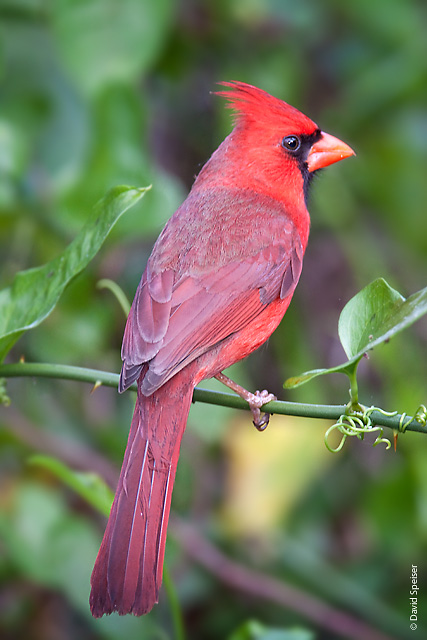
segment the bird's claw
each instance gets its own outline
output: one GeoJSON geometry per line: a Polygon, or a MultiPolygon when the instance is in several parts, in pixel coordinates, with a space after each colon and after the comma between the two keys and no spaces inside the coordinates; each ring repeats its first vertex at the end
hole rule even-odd
{"type": "Polygon", "coordinates": [[[258,431],[260,432],[264,431],[267,427],[269,423],[270,415],[269,413],[264,413],[261,417],[261,413],[258,408],[257,413],[259,414],[256,416],[253,414],[254,415],[253,424],[258,431]]]}
{"type": "Polygon", "coordinates": [[[262,406],[272,401],[276,401],[277,397],[266,390],[261,391],[261,392],[257,390],[252,396],[249,402],[249,404],[253,417],[253,423],[257,430],[261,432],[265,430],[269,424],[270,414],[265,412],[261,417],[261,410],[262,406]]]}

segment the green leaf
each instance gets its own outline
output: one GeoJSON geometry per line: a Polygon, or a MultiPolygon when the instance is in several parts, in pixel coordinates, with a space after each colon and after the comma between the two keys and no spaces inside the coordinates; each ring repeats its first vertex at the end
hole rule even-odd
{"type": "Polygon", "coordinates": [[[111,190],[95,207],[91,216],[78,235],[62,254],[43,266],[17,273],[11,286],[0,291],[0,363],[23,332],[37,326],[51,313],[65,288],[72,278],[82,271],[97,253],[114,225],[123,213],[141,199],[149,188],[136,188],[125,186],[118,186],[111,190]]]}
{"type": "Polygon", "coordinates": [[[85,500],[97,509],[101,513],[108,516],[109,515],[114,495],[104,481],[97,475],[93,473],[83,472],[78,472],[71,469],[59,460],[50,456],[38,455],[34,455],[29,460],[30,464],[36,465],[48,470],[85,500]]]}
{"type": "Polygon", "coordinates": [[[141,0],[88,0],[84,2],[71,2],[67,0],[58,0],[50,6],[50,19],[55,40],[64,61],[74,78],[85,92],[92,94],[99,91],[109,84],[136,82],[150,67],[161,51],[173,21],[174,9],[172,0],[156,0],[156,2],[141,2],[141,0]]]}
{"type": "Polygon", "coordinates": [[[289,378],[284,383],[284,388],[291,389],[298,387],[321,375],[333,373],[344,373],[350,377],[354,374],[354,370],[360,359],[353,359],[352,360],[332,368],[322,368],[308,371],[289,378]]]}
{"type": "Polygon", "coordinates": [[[381,278],[371,283],[354,296],[346,305],[340,315],[338,326],[338,333],[345,352],[349,360],[369,350],[374,342],[382,342],[387,338],[383,335],[395,326],[395,313],[399,307],[405,300],[401,294],[389,286],[385,280],[381,278]]]}
{"type": "Polygon", "coordinates": [[[427,287],[417,292],[406,299],[398,292],[388,285],[384,279],[380,278],[369,284],[349,301],[342,311],[339,320],[338,331],[341,342],[349,360],[341,365],[327,369],[318,369],[306,372],[285,381],[284,388],[294,388],[303,384],[320,375],[339,372],[352,377],[363,355],[377,346],[387,341],[399,332],[407,328],[420,318],[427,313],[427,287]]]}
{"type": "Polygon", "coordinates": [[[326,373],[330,373],[334,372],[330,369],[321,368],[304,372],[296,376],[292,376],[285,380],[284,385],[283,385],[285,389],[291,389],[296,388],[304,384],[317,377],[326,373]]]}
{"type": "Polygon", "coordinates": [[[312,632],[308,630],[300,628],[291,628],[289,629],[268,627],[254,620],[249,620],[236,630],[229,638],[229,640],[314,640],[314,636],[312,632]]]}

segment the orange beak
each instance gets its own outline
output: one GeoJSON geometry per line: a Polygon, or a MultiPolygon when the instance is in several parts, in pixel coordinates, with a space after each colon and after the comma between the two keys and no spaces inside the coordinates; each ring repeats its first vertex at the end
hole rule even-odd
{"type": "Polygon", "coordinates": [[[337,138],[325,132],[321,132],[321,138],[312,146],[307,158],[307,165],[310,172],[326,167],[332,164],[355,154],[355,152],[346,144],[337,138]]]}

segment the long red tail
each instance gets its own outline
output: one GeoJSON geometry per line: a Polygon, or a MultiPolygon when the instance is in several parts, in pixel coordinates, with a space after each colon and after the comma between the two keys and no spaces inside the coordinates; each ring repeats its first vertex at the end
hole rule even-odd
{"type": "Polygon", "coordinates": [[[116,611],[121,615],[132,613],[138,616],[147,613],[158,600],[158,595],[162,580],[162,571],[171,498],[182,436],[185,429],[194,387],[182,371],[147,398],[139,392],[117,490],[104,536],[92,573],[90,603],[92,614],[97,617],[116,611]]]}

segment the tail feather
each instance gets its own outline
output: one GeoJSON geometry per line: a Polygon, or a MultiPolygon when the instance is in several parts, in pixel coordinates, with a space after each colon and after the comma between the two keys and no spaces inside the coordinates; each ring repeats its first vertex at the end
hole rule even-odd
{"type": "Polygon", "coordinates": [[[139,392],[117,490],[104,536],[92,574],[90,603],[92,614],[96,617],[116,611],[121,615],[129,613],[140,615],[148,612],[157,601],[161,584],[166,535],[172,492],[182,436],[184,432],[192,397],[193,385],[179,376],[175,376],[151,396],[145,397],[139,392]]]}

